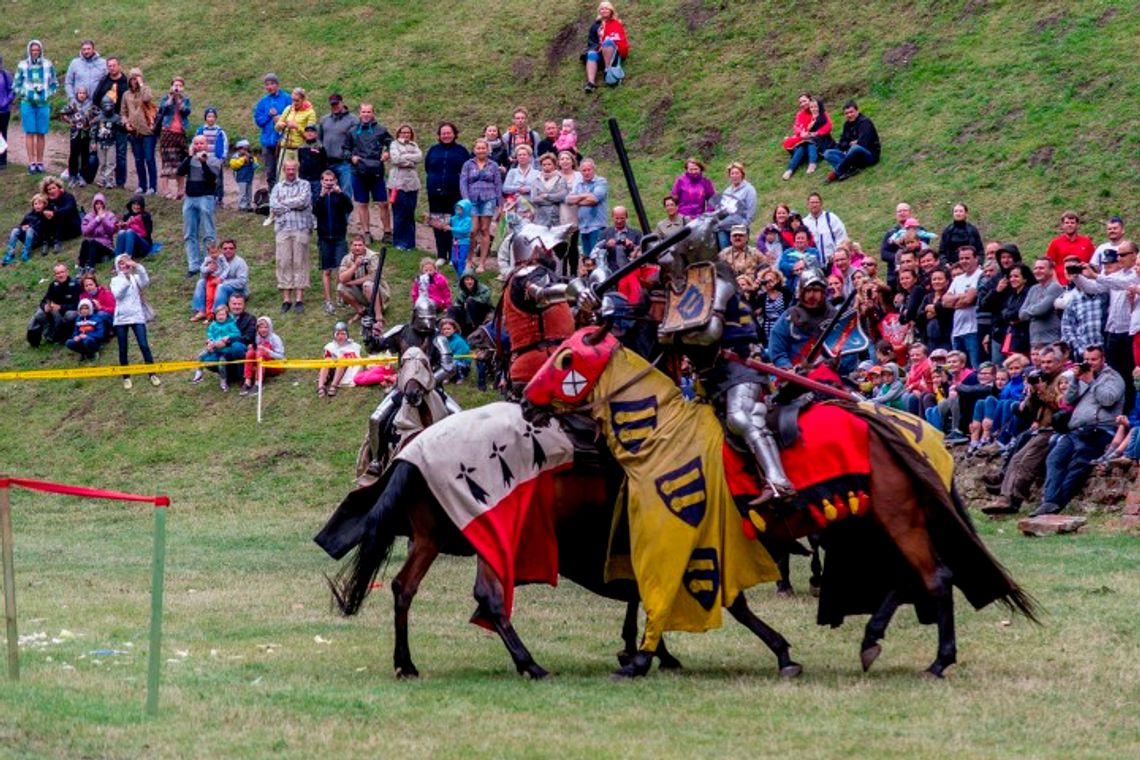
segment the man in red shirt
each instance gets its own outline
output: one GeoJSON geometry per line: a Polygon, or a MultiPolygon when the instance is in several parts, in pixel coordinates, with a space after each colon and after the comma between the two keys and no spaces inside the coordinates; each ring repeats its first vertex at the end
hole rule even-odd
{"type": "Polygon", "coordinates": [[[1065,211],[1061,218],[1061,226],[1062,234],[1052,240],[1047,248],[1046,257],[1053,261],[1058,280],[1061,285],[1067,286],[1068,279],[1064,270],[1064,259],[1068,256],[1078,256],[1082,262],[1087,263],[1091,258],[1095,249],[1093,242],[1089,237],[1077,234],[1080,221],[1078,214],[1073,211],[1065,211]]]}

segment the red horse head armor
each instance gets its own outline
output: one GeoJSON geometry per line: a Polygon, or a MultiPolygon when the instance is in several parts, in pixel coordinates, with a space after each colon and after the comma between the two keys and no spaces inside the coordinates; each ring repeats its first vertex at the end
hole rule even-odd
{"type": "Polygon", "coordinates": [[[563,342],[556,352],[551,355],[526,386],[525,395],[530,402],[539,406],[549,406],[555,403],[574,405],[583,403],[598,381],[613,354],[620,344],[615,337],[607,332],[601,335],[602,327],[591,326],[579,330],[563,342]]]}

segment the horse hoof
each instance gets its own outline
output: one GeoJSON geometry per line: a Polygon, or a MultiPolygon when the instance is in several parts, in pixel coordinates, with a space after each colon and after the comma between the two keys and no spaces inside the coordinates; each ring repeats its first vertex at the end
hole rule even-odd
{"type": "Polygon", "coordinates": [[[778,588],[776,591],[776,597],[782,599],[789,599],[794,598],[795,594],[794,590],[791,586],[784,588],[778,588]]]}
{"type": "Polygon", "coordinates": [[[612,673],[613,678],[619,680],[630,679],[640,677],[644,677],[649,672],[652,661],[652,655],[648,653],[639,651],[631,660],[628,664],[617,670],[612,673]]]}
{"type": "Polygon", "coordinates": [[[780,680],[789,681],[799,677],[804,670],[800,664],[792,662],[780,669],[779,674],[780,680]]]}
{"type": "Polygon", "coordinates": [[[882,648],[880,644],[875,644],[862,650],[860,654],[860,659],[863,671],[867,673],[873,664],[881,654],[882,648]]]}
{"type": "Polygon", "coordinates": [[[919,673],[921,679],[928,681],[941,681],[945,679],[941,669],[935,669],[935,665],[919,673]]]}
{"type": "Polygon", "coordinates": [[[536,681],[549,679],[550,675],[549,672],[537,665],[533,665],[523,670],[521,673],[529,679],[536,681]]]}
{"type": "Polygon", "coordinates": [[[407,666],[399,666],[395,668],[395,677],[399,680],[414,680],[419,678],[419,672],[412,664],[407,666]]]}
{"type": "Polygon", "coordinates": [[[809,584],[809,591],[810,595],[814,598],[819,598],[821,593],[821,587],[817,584],[809,584]]]}
{"type": "Polygon", "coordinates": [[[659,670],[682,670],[684,665],[676,658],[670,655],[665,657],[659,657],[659,670]]]}
{"type": "Polygon", "coordinates": [[[623,667],[627,666],[632,660],[633,656],[629,652],[625,651],[620,651],[622,652],[618,652],[616,656],[620,666],[623,667]]]}

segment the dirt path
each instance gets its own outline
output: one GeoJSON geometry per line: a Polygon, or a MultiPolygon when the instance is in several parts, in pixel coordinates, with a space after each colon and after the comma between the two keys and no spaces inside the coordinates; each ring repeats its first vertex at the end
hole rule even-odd
{"type": "MultiPolygon", "coordinates": [[[[57,132],[48,132],[45,147],[45,163],[47,174],[59,175],[67,169],[69,150],[69,140],[67,135],[57,132]]],[[[9,172],[14,171],[16,166],[26,167],[27,161],[24,134],[18,122],[14,122],[9,125],[8,152],[9,172]]],[[[431,252],[435,250],[434,236],[430,227],[417,223],[416,245],[419,250],[431,252]]],[[[226,170],[224,205],[228,208],[236,209],[238,205],[237,185],[231,172],[226,170]]],[[[133,156],[128,156],[127,187],[134,188],[139,186],[133,156]]],[[[379,240],[378,215],[373,209],[372,218],[373,235],[379,240]]],[[[359,230],[354,215],[350,221],[350,234],[356,234],[359,230]]],[[[263,175],[259,175],[254,188],[265,186],[263,175]]],[[[172,202],[165,199],[155,198],[149,203],[168,203],[172,202]]],[[[495,268],[495,259],[493,255],[487,260],[490,267],[495,268]]]]}

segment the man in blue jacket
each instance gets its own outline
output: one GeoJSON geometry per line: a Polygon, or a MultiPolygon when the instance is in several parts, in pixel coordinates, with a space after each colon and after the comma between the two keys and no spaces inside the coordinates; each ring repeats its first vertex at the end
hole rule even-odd
{"type": "Polygon", "coordinates": [[[262,148],[262,162],[265,169],[269,189],[271,190],[277,181],[277,148],[281,137],[275,128],[277,118],[291,103],[290,95],[281,90],[279,80],[275,73],[267,73],[264,78],[265,94],[256,104],[253,115],[254,122],[260,128],[260,141],[262,148]]]}

